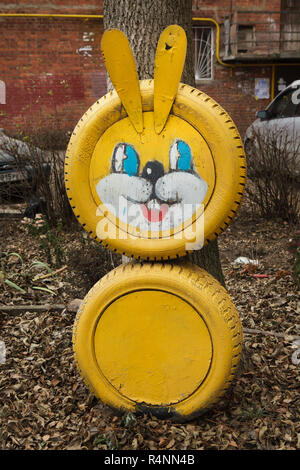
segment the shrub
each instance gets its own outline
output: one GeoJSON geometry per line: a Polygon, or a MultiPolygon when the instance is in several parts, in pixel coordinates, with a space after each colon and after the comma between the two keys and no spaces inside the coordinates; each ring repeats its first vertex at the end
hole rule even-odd
{"type": "Polygon", "coordinates": [[[279,218],[292,222],[297,222],[299,215],[299,205],[300,199],[299,195],[300,153],[300,139],[298,135],[291,136],[286,129],[271,128],[263,131],[257,129],[253,131],[252,140],[245,145],[247,159],[248,175],[248,183],[246,191],[250,200],[255,204],[259,211],[261,216],[265,218],[279,218]]]}
{"type": "Polygon", "coordinates": [[[63,226],[69,226],[75,219],[68,200],[66,193],[64,181],[64,158],[65,152],[62,150],[41,150],[41,147],[51,147],[53,135],[49,134],[49,141],[47,146],[45,134],[41,134],[41,146],[39,146],[39,135],[31,136],[25,136],[22,141],[8,137],[2,134],[0,142],[0,150],[7,155],[12,157],[10,164],[13,169],[23,174],[23,180],[17,183],[14,182],[0,186],[0,199],[9,198],[16,194],[20,200],[21,198],[27,202],[28,207],[24,215],[33,218],[37,213],[42,212],[46,216],[50,226],[56,226],[58,221],[61,220],[63,226]]]}
{"type": "Polygon", "coordinates": [[[61,266],[64,259],[62,228],[61,220],[59,220],[56,227],[50,226],[46,217],[41,214],[37,214],[35,219],[31,219],[23,218],[22,223],[26,225],[28,229],[29,234],[35,237],[39,240],[41,250],[43,251],[47,258],[48,265],[54,264],[57,268],[61,266]]]}

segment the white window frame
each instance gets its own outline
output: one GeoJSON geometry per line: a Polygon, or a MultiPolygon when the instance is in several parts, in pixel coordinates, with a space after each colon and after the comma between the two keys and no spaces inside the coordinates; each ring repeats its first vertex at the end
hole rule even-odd
{"type": "Polygon", "coordinates": [[[195,62],[195,78],[196,82],[208,81],[212,81],[214,78],[214,28],[209,26],[193,26],[194,40],[195,62]]]}

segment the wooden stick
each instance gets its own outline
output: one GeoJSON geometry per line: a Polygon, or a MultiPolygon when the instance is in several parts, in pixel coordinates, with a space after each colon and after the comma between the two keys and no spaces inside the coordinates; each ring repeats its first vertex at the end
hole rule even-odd
{"type": "Polygon", "coordinates": [[[33,277],[33,281],[35,281],[47,278],[51,276],[59,273],[65,270],[66,268],[67,270],[67,265],[66,265],[61,268],[57,269],[57,270],[47,274],[46,275],[38,276],[34,278],[33,277]]]}
{"type": "Polygon", "coordinates": [[[60,311],[64,310],[67,306],[60,304],[46,304],[42,305],[11,305],[7,306],[3,305],[0,305],[0,312],[5,313],[12,314],[16,315],[28,312],[42,312],[50,310],[60,311]]]}

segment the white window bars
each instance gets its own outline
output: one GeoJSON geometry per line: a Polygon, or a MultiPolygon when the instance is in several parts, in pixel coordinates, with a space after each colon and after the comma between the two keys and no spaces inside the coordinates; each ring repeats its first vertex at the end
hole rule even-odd
{"type": "Polygon", "coordinates": [[[213,69],[214,43],[214,39],[213,28],[205,26],[193,27],[194,35],[195,59],[195,77],[196,81],[205,80],[213,80],[213,69]]]}

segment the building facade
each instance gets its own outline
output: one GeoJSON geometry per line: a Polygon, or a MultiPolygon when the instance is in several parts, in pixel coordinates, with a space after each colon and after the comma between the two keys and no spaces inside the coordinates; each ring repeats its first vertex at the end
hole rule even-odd
{"type": "MultiPolygon", "coordinates": [[[[101,96],[106,93],[106,74],[100,51],[100,41],[103,30],[102,8],[100,0],[51,0],[47,2],[24,0],[18,4],[7,0],[0,3],[0,127],[13,134],[34,129],[51,129],[72,130],[86,109],[101,96]]],[[[294,80],[300,79],[300,0],[194,0],[193,5],[194,45],[195,57],[195,75],[197,87],[211,96],[225,108],[234,120],[242,136],[255,117],[257,111],[265,108],[279,91],[294,80]]]]}

